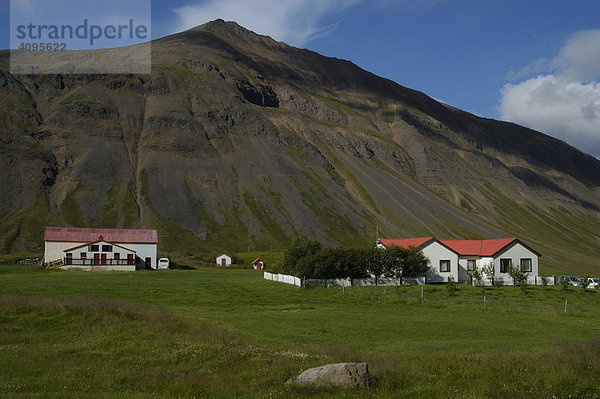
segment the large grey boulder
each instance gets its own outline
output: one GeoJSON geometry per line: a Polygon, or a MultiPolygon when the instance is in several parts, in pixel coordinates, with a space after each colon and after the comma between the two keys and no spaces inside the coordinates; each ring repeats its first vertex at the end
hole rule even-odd
{"type": "Polygon", "coordinates": [[[368,387],[369,383],[368,363],[335,363],[309,369],[300,374],[296,379],[290,379],[288,383],[311,386],[316,386],[321,387],[332,386],[346,388],[357,388],[368,387]]]}

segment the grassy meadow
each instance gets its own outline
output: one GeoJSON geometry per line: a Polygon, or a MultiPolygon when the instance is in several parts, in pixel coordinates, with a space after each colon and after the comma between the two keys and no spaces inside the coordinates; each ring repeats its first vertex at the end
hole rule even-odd
{"type": "Polygon", "coordinates": [[[461,286],[451,295],[444,286],[424,286],[424,304],[420,303],[420,286],[304,289],[264,280],[261,272],[212,268],[124,273],[46,271],[32,266],[0,265],[0,397],[162,398],[381,397],[416,398],[444,397],[455,398],[587,398],[600,397],[600,292],[571,287],[565,292],[559,287],[530,287],[525,295],[518,287],[477,288],[461,286]],[[374,380],[370,390],[309,389],[286,385],[285,381],[309,367],[344,361],[368,362],[374,380]]]}

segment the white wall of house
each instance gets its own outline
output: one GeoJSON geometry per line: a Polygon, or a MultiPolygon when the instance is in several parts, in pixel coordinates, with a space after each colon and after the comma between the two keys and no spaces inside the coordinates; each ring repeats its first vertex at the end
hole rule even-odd
{"type": "Polygon", "coordinates": [[[101,241],[99,242],[93,244],[98,246],[99,251],[90,251],[89,245],[84,245],[70,251],[63,253],[66,257],[68,253],[72,254],[73,260],[80,260],[82,253],[86,253],[86,260],[93,260],[96,253],[101,259],[104,254],[107,260],[111,260],[115,258],[115,254],[119,254],[119,258],[122,262],[128,259],[128,255],[133,255],[135,260],[136,251],[101,241]],[[111,245],[111,251],[103,251],[103,245],[111,245]]]}
{"type": "Polygon", "coordinates": [[[46,241],[45,244],[44,262],[48,263],[63,259],[65,255],[63,251],[86,243],[82,242],[54,242],[46,241]]]}
{"type": "Polygon", "coordinates": [[[157,243],[127,244],[121,244],[125,247],[136,251],[136,255],[141,259],[142,263],[144,262],[145,258],[149,257],[151,260],[150,264],[153,269],[157,269],[157,261],[158,263],[157,254],[157,243]]]}
{"type": "Polygon", "coordinates": [[[444,282],[448,280],[448,277],[452,277],[454,281],[458,281],[459,275],[459,262],[458,255],[453,251],[442,245],[438,241],[434,241],[422,248],[422,252],[429,260],[430,271],[427,274],[427,282],[444,282]],[[440,271],[440,265],[441,261],[450,261],[450,272],[444,272],[440,271]]]}
{"type": "MultiPolygon", "coordinates": [[[[494,258],[490,257],[483,257],[472,255],[474,256],[459,256],[459,281],[463,281],[470,282],[470,277],[468,273],[468,260],[475,260],[475,267],[479,270],[483,272],[483,269],[489,265],[494,263],[494,258]]],[[[488,277],[484,274],[481,276],[485,279],[488,277]]]]}
{"type": "Polygon", "coordinates": [[[531,271],[529,275],[534,277],[539,275],[539,260],[538,255],[527,248],[518,242],[516,242],[507,247],[502,251],[496,254],[493,259],[496,276],[500,277],[504,280],[510,279],[509,273],[500,273],[501,259],[512,259],[512,265],[519,268],[521,264],[521,259],[531,259],[531,271]]]}
{"type": "Polygon", "coordinates": [[[475,264],[477,268],[481,268],[480,264],[479,266],[480,257],[476,256],[459,256],[459,261],[458,259],[459,267],[458,281],[470,281],[470,277],[468,273],[468,261],[473,260],[475,261],[475,264]]]}
{"type": "MultiPolygon", "coordinates": [[[[65,250],[81,245],[87,244],[82,242],[55,242],[45,241],[45,249],[44,262],[48,263],[65,258],[65,250]]],[[[141,259],[140,267],[147,257],[151,258],[151,267],[155,269],[157,268],[157,243],[142,243],[144,244],[128,243],[123,244],[119,243],[114,243],[135,251],[137,256],[141,259]]],[[[87,245],[76,255],[74,254],[74,259],[79,259],[79,253],[82,252],[87,252],[87,245]]],[[[88,259],[91,255],[88,253],[88,259]]]]}

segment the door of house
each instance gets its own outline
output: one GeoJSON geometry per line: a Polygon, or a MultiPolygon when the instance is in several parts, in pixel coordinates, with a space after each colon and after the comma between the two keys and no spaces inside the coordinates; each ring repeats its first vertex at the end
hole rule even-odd
{"type": "Polygon", "coordinates": [[[150,257],[146,257],[145,260],[145,267],[147,268],[151,268],[151,259],[150,257]]]}
{"type": "Polygon", "coordinates": [[[94,260],[93,264],[96,265],[98,265],[100,262],[100,258],[99,254],[95,253],[94,256],[94,260]]]}
{"type": "Polygon", "coordinates": [[[222,258],[221,261],[221,265],[222,267],[226,267],[226,258],[222,258]]]}
{"type": "Polygon", "coordinates": [[[72,265],[72,253],[67,253],[66,256],[66,264],[68,265],[72,265]]]}
{"type": "Polygon", "coordinates": [[[119,263],[120,258],[120,254],[118,253],[114,253],[114,264],[118,265],[120,262],[119,263]]]}
{"type": "Polygon", "coordinates": [[[134,265],[134,255],[132,254],[128,254],[127,257],[127,264],[130,265],[134,265]]]}
{"type": "Polygon", "coordinates": [[[107,254],[101,254],[101,263],[102,265],[106,265],[107,263],[107,254]]]}

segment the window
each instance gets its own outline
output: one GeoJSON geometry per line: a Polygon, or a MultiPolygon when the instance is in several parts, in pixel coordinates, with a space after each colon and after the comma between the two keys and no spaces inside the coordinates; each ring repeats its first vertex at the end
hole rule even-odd
{"type": "Polygon", "coordinates": [[[512,259],[500,259],[500,273],[508,273],[512,265],[512,259]]]}
{"type": "Polygon", "coordinates": [[[521,271],[524,272],[532,272],[532,259],[528,258],[522,258],[520,261],[521,271]]]}
{"type": "Polygon", "coordinates": [[[112,245],[102,245],[102,252],[112,252],[112,245]]]}
{"type": "Polygon", "coordinates": [[[450,260],[440,260],[440,272],[450,272],[450,260]]]}
{"type": "Polygon", "coordinates": [[[82,259],[86,259],[87,257],[87,253],[85,252],[81,252],[80,257],[82,259]]]}
{"type": "Polygon", "coordinates": [[[476,260],[467,260],[467,269],[468,271],[472,271],[476,270],[476,260]]]}
{"type": "Polygon", "coordinates": [[[120,258],[120,253],[115,252],[114,254],[114,258],[115,260],[119,260],[120,258]]]}
{"type": "Polygon", "coordinates": [[[89,252],[98,252],[99,250],[99,245],[95,244],[97,245],[90,245],[89,248],[89,252]]]}

